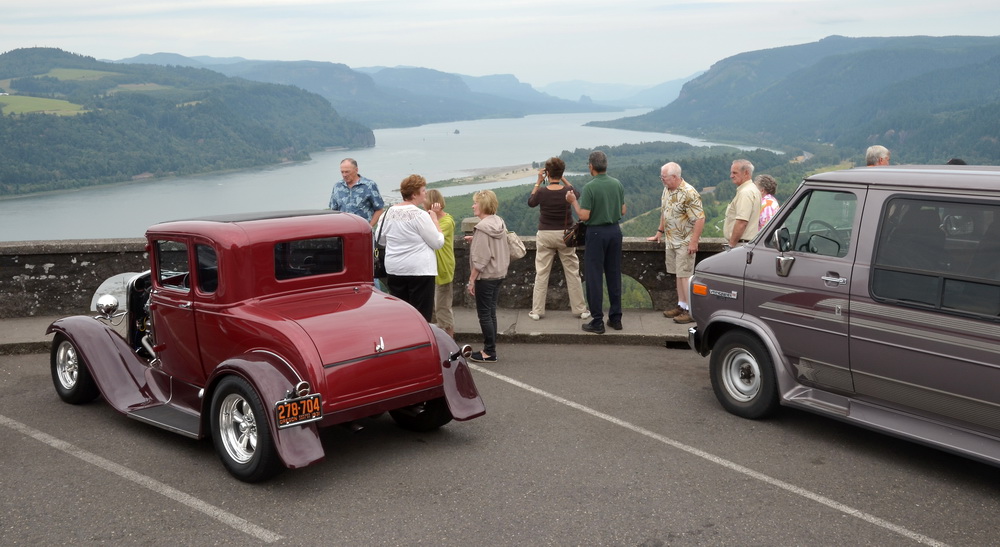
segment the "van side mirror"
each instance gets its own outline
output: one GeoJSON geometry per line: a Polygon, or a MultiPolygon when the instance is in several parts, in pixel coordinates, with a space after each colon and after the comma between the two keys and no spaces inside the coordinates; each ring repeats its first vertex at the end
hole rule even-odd
{"type": "Polygon", "coordinates": [[[789,231],[787,227],[781,227],[775,234],[778,250],[781,252],[786,252],[791,250],[791,243],[789,231]]]}

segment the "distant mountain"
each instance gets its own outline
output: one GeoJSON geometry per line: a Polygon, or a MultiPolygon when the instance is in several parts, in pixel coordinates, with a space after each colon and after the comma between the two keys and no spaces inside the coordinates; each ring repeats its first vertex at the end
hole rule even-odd
{"type": "Polygon", "coordinates": [[[167,54],[154,54],[120,61],[204,67],[229,75],[256,81],[294,85],[323,96],[343,115],[375,128],[402,127],[461,120],[504,117],[519,117],[531,114],[547,113],[612,111],[617,108],[560,99],[539,92],[510,75],[475,77],[446,73],[421,67],[367,67],[355,70],[343,64],[309,61],[219,60],[205,57],[189,58],[167,54]]]}
{"type": "MultiPolygon", "coordinates": [[[[324,98],[298,88],[227,77],[215,71],[178,65],[131,64],[109,63],[51,48],[26,48],[0,54],[0,77],[10,95],[0,96],[0,162],[0,195],[13,195],[169,175],[179,175],[259,166],[307,158],[310,151],[336,147],[369,147],[375,144],[372,130],[339,116],[324,98]]],[[[183,58],[157,53],[159,61],[184,62],[183,58]]]]}
{"type": "Polygon", "coordinates": [[[659,131],[780,146],[799,146],[805,143],[829,143],[858,152],[877,142],[893,150],[893,160],[907,163],[942,162],[958,155],[982,163],[1000,163],[1000,37],[946,37],[850,38],[832,36],[813,43],[744,53],[719,61],[705,73],[684,85],[679,97],[669,105],[642,116],[597,123],[593,125],[652,131],[659,131]]]}

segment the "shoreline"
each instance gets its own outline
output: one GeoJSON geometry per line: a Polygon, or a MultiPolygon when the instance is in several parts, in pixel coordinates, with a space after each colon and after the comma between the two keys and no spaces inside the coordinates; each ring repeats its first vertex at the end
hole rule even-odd
{"type": "Polygon", "coordinates": [[[532,164],[521,164],[519,165],[483,168],[471,170],[473,174],[468,176],[431,182],[427,184],[427,188],[445,188],[455,186],[486,184],[500,182],[506,182],[530,177],[533,173],[533,169],[532,164]]]}

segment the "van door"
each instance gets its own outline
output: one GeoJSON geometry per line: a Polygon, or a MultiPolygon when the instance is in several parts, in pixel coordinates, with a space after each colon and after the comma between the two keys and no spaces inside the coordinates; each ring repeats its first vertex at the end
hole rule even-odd
{"type": "Polygon", "coordinates": [[[997,365],[1000,354],[1000,202],[978,198],[964,199],[953,196],[891,195],[878,191],[881,213],[866,220],[866,231],[878,235],[875,250],[856,265],[852,330],[852,369],[857,395],[870,401],[939,419],[947,417],[969,427],[996,434],[1000,418],[1000,369],[997,365]]]}
{"type": "Polygon", "coordinates": [[[853,390],[849,363],[850,279],[856,251],[856,240],[860,221],[859,204],[864,202],[865,189],[839,190],[817,188],[798,192],[794,202],[781,207],[778,218],[769,223],[763,236],[755,241],[745,275],[745,313],[759,317],[772,332],[778,347],[799,383],[849,392],[853,390]]]}

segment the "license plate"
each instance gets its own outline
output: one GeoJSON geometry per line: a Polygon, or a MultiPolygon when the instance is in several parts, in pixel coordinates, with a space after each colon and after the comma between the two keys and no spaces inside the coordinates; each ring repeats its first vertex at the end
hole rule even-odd
{"type": "Polygon", "coordinates": [[[278,429],[281,429],[312,422],[322,419],[322,409],[321,398],[319,394],[313,394],[298,398],[280,401],[275,404],[275,416],[278,429]]]}

